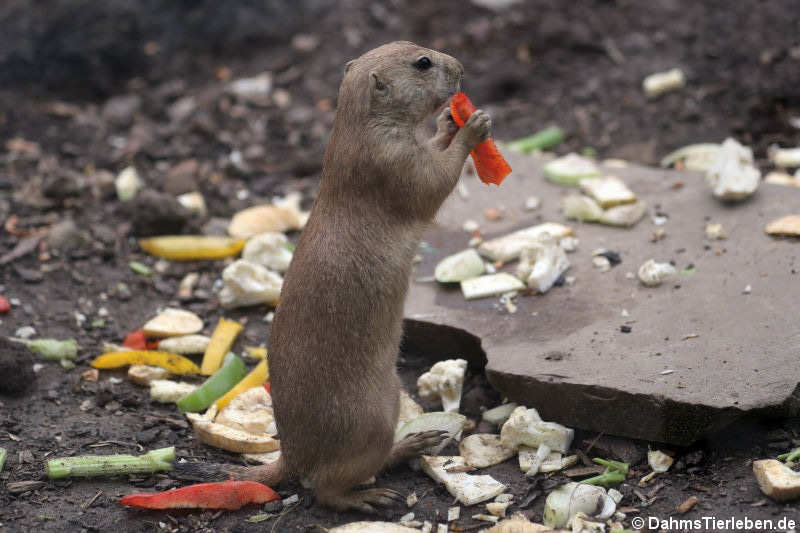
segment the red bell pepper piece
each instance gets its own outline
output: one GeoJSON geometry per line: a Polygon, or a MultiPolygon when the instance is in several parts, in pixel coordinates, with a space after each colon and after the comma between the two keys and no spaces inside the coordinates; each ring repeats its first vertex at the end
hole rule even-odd
{"type": "Polygon", "coordinates": [[[158,348],[158,341],[148,341],[142,328],[131,333],[127,334],[122,344],[124,346],[132,349],[133,350],[153,350],[158,348]]]}
{"type": "Polygon", "coordinates": [[[191,485],[158,493],[141,493],[128,495],[119,500],[119,504],[149,509],[195,508],[235,510],[252,503],[260,504],[279,499],[279,495],[268,486],[254,481],[238,481],[230,480],[225,482],[204,483],[191,485]]]}
{"type": "MultiPolygon", "coordinates": [[[[479,178],[485,183],[499,185],[512,170],[501,154],[492,139],[489,138],[479,144],[471,153],[479,178]]],[[[462,127],[476,109],[464,92],[459,92],[451,98],[450,106],[451,114],[456,125],[462,127]]]]}
{"type": "Polygon", "coordinates": [[[268,381],[263,384],[263,385],[266,391],[270,394],[271,394],[271,385],[269,381],[268,381]]]}
{"type": "Polygon", "coordinates": [[[8,299],[2,296],[0,296],[0,313],[6,313],[10,311],[10,303],[8,299]]]}

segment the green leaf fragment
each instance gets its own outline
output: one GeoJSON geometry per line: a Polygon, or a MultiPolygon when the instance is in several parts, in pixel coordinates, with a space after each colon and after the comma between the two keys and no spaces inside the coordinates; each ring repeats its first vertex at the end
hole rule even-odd
{"type": "Polygon", "coordinates": [[[130,269],[134,272],[141,275],[145,276],[149,276],[152,274],[152,270],[146,265],[140,262],[136,261],[131,261],[129,264],[130,269]]]}

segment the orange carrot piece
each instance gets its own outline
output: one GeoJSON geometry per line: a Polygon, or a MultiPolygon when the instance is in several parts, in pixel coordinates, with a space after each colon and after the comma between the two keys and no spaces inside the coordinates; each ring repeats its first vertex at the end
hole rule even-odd
{"type": "Polygon", "coordinates": [[[260,504],[279,499],[279,495],[268,486],[254,481],[230,481],[197,484],[157,493],[141,493],[128,495],[119,500],[119,504],[149,509],[193,508],[236,510],[247,504],[253,503],[260,504]]]}
{"type": "MultiPolygon", "coordinates": [[[[499,185],[512,170],[501,154],[492,139],[489,138],[479,144],[471,153],[478,175],[484,183],[499,185]]],[[[465,93],[459,92],[451,98],[450,106],[451,114],[456,125],[462,127],[476,109],[465,93]]]]}

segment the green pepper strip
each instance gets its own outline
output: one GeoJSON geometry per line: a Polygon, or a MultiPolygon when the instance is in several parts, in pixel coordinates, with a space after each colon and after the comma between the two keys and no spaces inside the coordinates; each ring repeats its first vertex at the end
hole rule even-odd
{"type": "Polygon", "coordinates": [[[196,412],[204,410],[232,388],[246,376],[247,370],[243,360],[230,351],[226,356],[220,369],[207,379],[200,387],[177,402],[179,409],[183,412],[196,412]]]}

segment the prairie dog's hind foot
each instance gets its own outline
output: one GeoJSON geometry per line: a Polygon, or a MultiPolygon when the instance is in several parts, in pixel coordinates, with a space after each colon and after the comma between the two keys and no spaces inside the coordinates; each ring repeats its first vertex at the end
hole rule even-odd
{"type": "Polygon", "coordinates": [[[413,433],[406,436],[401,440],[395,443],[391,451],[390,457],[387,462],[387,466],[420,456],[428,449],[440,445],[448,436],[448,431],[432,430],[421,432],[413,433]]]}
{"type": "Polygon", "coordinates": [[[380,507],[387,507],[406,502],[406,498],[396,491],[386,488],[371,488],[373,489],[353,490],[344,493],[338,492],[317,490],[317,499],[320,503],[331,507],[339,511],[355,510],[370,514],[381,514],[380,507]]]}

